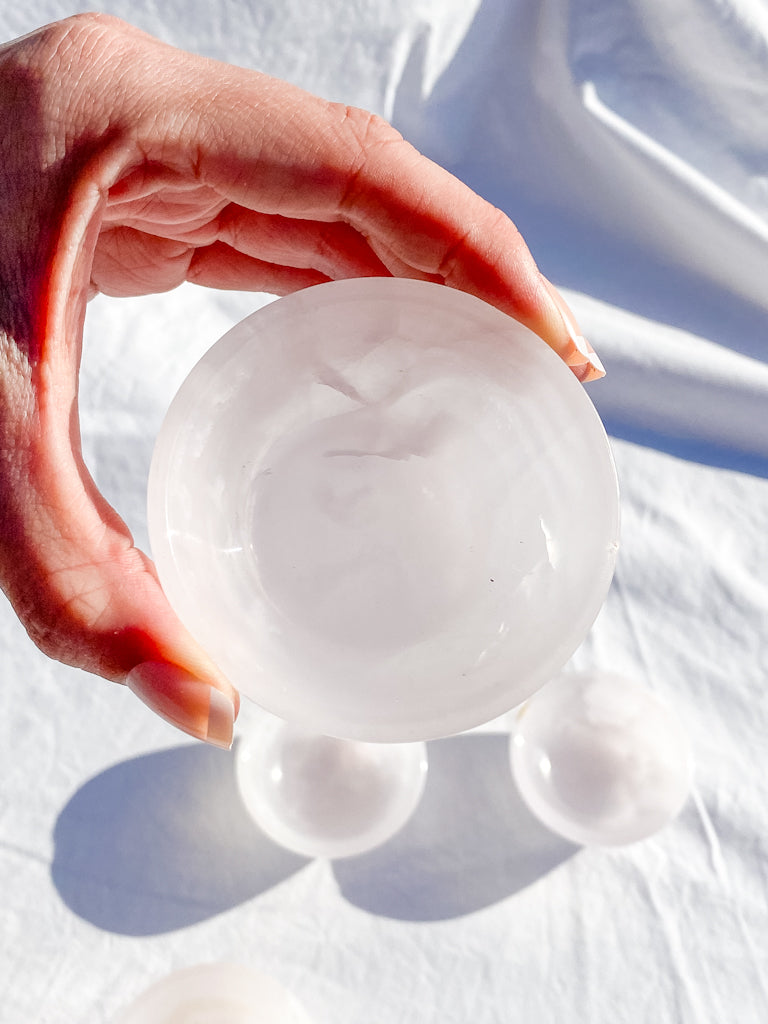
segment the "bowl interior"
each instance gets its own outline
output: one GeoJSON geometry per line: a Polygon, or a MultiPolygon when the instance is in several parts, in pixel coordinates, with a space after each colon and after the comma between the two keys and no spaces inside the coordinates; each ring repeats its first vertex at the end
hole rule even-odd
{"type": "Polygon", "coordinates": [[[181,619],[240,690],[270,712],[322,733],[368,740],[424,739],[457,732],[499,715],[527,697],[560,669],[587,633],[604,599],[613,572],[618,536],[618,498],[614,466],[605,432],[584,389],[544,342],[506,315],[470,296],[441,286],[400,279],[364,279],[324,284],[275,301],[234,327],[196,366],[174,399],[159,435],[149,476],[149,524],[152,549],[164,589],[181,619]]]}

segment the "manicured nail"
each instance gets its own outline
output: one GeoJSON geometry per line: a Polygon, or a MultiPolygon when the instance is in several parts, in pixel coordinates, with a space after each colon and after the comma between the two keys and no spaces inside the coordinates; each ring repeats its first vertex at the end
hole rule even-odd
{"type": "Polygon", "coordinates": [[[126,685],[156,714],[188,734],[223,749],[229,749],[232,745],[235,710],[232,700],[224,693],[178,666],[165,662],[144,662],[134,668],[126,677],[126,685]]]}
{"type": "Polygon", "coordinates": [[[555,287],[542,274],[542,280],[550,296],[557,307],[569,338],[569,344],[562,356],[567,364],[582,383],[598,379],[605,375],[604,366],[591,345],[583,335],[576,319],[572,311],[555,287]]]}

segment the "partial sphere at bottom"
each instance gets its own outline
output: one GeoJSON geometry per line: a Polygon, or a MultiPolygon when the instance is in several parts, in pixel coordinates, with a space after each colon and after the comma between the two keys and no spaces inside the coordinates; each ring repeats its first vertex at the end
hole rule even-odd
{"type": "Polygon", "coordinates": [[[238,964],[226,963],[209,963],[183,969],[168,975],[150,987],[119,1015],[114,1024],[232,1024],[312,1024],[311,1020],[294,996],[273,978],[238,964]]]}

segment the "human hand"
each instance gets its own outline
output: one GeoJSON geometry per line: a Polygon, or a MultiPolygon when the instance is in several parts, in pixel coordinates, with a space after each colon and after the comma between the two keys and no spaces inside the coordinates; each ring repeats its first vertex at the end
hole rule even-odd
{"type": "Polygon", "coordinates": [[[274,78],[183,53],[107,15],[80,15],[0,47],[0,510],[0,582],[33,640],[52,657],[130,686],[153,709],[192,735],[226,747],[230,743],[239,696],[181,625],[163,595],[150,560],[134,546],[128,529],[96,489],[81,456],[77,410],[77,384],[86,302],[96,292],[122,297],[171,289],[185,280],[208,286],[285,293],[333,278],[389,274],[433,280],[473,293],[525,323],[561,355],[583,381],[603,374],[561,298],[539,273],[520,235],[507,217],[414,150],[387,123],[362,111],[331,104],[274,78]]]}

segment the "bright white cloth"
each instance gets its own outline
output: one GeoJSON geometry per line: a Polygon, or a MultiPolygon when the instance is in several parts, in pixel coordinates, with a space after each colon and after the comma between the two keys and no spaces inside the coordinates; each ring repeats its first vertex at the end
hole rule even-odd
{"type": "MultiPolygon", "coordinates": [[[[651,840],[617,851],[577,850],[551,836],[522,809],[508,778],[504,736],[490,730],[431,745],[431,775],[424,803],[407,830],[380,851],[347,863],[306,862],[272,847],[242,816],[227,755],[186,741],[120,689],[50,662],[34,649],[7,606],[0,607],[0,999],[4,1024],[105,1022],[149,984],[175,968],[210,960],[237,960],[263,969],[291,987],[319,1024],[468,1024],[588,1022],[592,1024],[760,1024],[768,1018],[768,843],[767,839],[768,719],[768,14],[761,0],[377,0],[236,0],[95,4],[185,48],[271,72],[329,97],[374,109],[393,121],[414,143],[512,215],[546,274],[565,290],[609,373],[589,390],[612,435],[622,488],[623,541],[616,578],[602,614],[573,664],[631,673],[671,701],[687,723],[697,762],[694,793],[678,821],[651,840]]],[[[94,477],[145,544],[144,494],[152,442],[170,397],[198,356],[232,324],[267,298],[184,289],[142,300],[96,300],[89,309],[82,386],[84,448],[94,477]]],[[[66,0],[31,0],[0,8],[0,38],[8,39],[75,10],[66,0]]]]}

